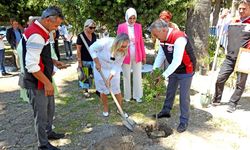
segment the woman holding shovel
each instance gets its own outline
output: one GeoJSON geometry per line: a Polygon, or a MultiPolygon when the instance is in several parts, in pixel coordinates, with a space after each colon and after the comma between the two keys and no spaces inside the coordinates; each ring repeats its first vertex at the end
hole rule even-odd
{"type": "Polygon", "coordinates": [[[90,46],[89,51],[92,58],[93,58],[95,67],[94,68],[94,78],[96,85],[96,90],[100,92],[100,96],[104,106],[103,115],[105,117],[109,116],[108,107],[108,99],[107,94],[111,93],[114,94],[120,106],[122,106],[122,95],[120,89],[120,73],[122,64],[125,57],[127,53],[129,44],[129,38],[127,34],[123,33],[118,35],[117,35],[116,39],[107,37],[108,38],[103,38],[97,41],[90,46]]]}

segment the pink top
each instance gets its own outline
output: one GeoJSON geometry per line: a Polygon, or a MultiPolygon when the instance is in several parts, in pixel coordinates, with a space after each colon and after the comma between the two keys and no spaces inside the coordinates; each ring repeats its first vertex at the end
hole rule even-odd
{"type": "MultiPolygon", "coordinates": [[[[145,48],[144,47],[144,43],[142,35],[142,29],[141,24],[137,23],[134,24],[135,44],[135,59],[137,63],[140,62],[142,62],[143,59],[146,58],[145,48]]],[[[119,24],[117,32],[117,34],[124,33],[128,34],[128,26],[126,22],[125,23],[119,24]]],[[[125,58],[123,62],[125,64],[130,64],[130,49],[128,49],[128,53],[125,58]]]]}

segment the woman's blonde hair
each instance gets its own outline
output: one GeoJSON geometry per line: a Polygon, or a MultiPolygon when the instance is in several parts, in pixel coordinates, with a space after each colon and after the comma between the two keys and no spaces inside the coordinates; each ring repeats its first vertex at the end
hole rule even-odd
{"type": "MultiPolygon", "coordinates": [[[[111,48],[111,53],[113,57],[116,53],[121,47],[123,43],[123,42],[128,41],[129,43],[129,37],[126,33],[122,33],[118,35],[117,34],[116,38],[115,38],[111,48]]],[[[127,53],[128,51],[128,50],[124,51],[121,52],[124,57],[127,53]]]]}

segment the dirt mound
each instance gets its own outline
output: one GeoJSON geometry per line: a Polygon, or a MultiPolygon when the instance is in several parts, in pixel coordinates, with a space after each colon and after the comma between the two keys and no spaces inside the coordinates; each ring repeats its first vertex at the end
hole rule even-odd
{"type": "Polygon", "coordinates": [[[88,134],[84,137],[86,143],[84,143],[86,149],[91,150],[91,149],[100,150],[139,150],[143,149],[145,150],[150,149],[159,150],[163,150],[167,149],[163,147],[154,142],[152,139],[148,138],[148,136],[144,129],[140,127],[136,127],[133,132],[129,131],[128,129],[121,125],[101,125],[103,126],[98,126],[94,128],[92,132],[88,134]]]}

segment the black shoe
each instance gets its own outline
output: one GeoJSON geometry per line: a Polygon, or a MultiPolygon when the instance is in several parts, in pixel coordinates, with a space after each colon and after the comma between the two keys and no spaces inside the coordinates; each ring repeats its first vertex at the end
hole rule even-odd
{"type": "Polygon", "coordinates": [[[2,76],[7,76],[12,75],[12,74],[4,72],[3,71],[2,76]]]}
{"type": "Polygon", "coordinates": [[[186,123],[180,123],[178,127],[177,126],[177,131],[180,133],[184,132],[184,130],[185,132],[188,126],[188,124],[186,123]]]}
{"type": "Polygon", "coordinates": [[[55,133],[53,130],[52,132],[48,134],[48,139],[53,140],[55,140],[60,139],[65,137],[65,135],[60,133],[55,133]]]}
{"type": "Polygon", "coordinates": [[[227,112],[232,113],[236,110],[236,105],[234,104],[229,104],[228,109],[227,107],[227,112]]]}
{"type": "MultiPolygon", "coordinates": [[[[167,118],[170,118],[171,117],[170,113],[162,112],[161,110],[161,112],[157,114],[157,118],[165,118],[163,117],[167,118]]],[[[154,113],[153,117],[156,118],[156,115],[154,113]]]]}
{"type": "Polygon", "coordinates": [[[39,150],[60,150],[60,149],[54,146],[49,143],[47,145],[43,146],[39,146],[38,149],[39,150]]]}
{"type": "Polygon", "coordinates": [[[214,97],[212,100],[212,104],[211,105],[215,107],[221,105],[220,100],[216,100],[214,97]]]}

